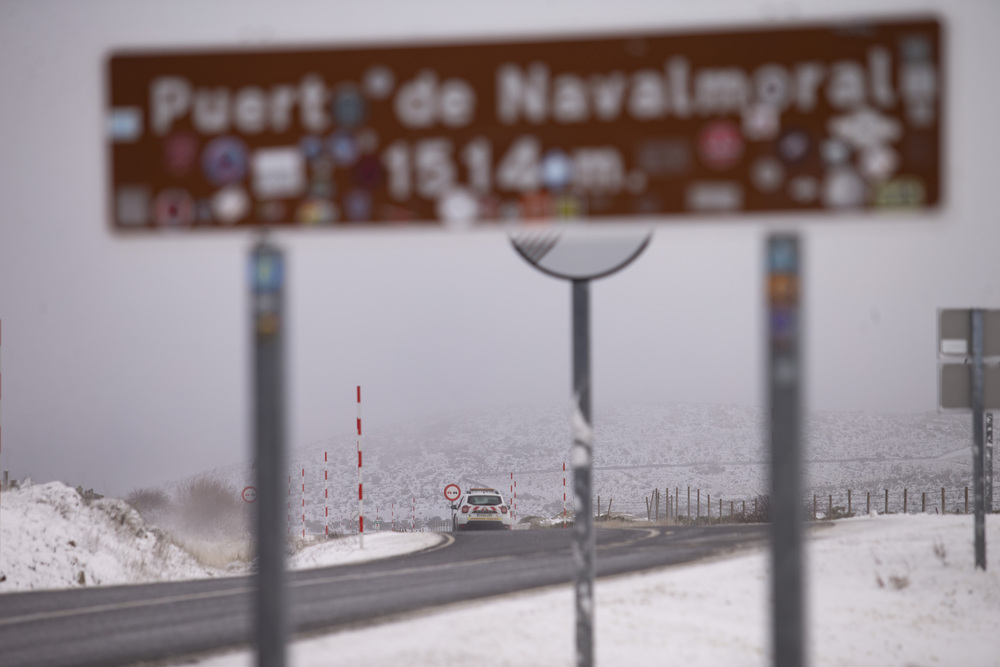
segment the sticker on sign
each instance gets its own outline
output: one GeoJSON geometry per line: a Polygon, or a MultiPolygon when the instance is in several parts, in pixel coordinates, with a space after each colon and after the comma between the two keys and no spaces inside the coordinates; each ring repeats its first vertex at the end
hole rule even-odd
{"type": "Polygon", "coordinates": [[[111,201],[129,203],[111,208],[115,229],[132,231],[177,226],[229,228],[317,224],[312,217],[295,214],[312,197],[345,215],[323,219],[328,226],[368,225],[389,228],[404,220],[460,228],[480,223],[577,217],[617,219],[640,216],[935,206],[941,200],[942,111],[946,83],[940,22],[935,16],[910,19],[631,35],[325,48],[117,53],[108,60],[108,141],[111,201]],[[178,198],[209,202],[220,187],[231,185],[244,189],[252,200],[220,216],[193,219],[178,198]],[[588,205],[567,207],[530,205],[572,194],[588,205]],[[165,193],[174,213],[155,215],[155,202],[165,193]],[[757,164],[764,156],[777,161],[763,172],[757,164]],[[842,147],[836,160],[829,159],[831,141],[842,147]],[[199,149],[202,173],[190,172],[199,149]]]}

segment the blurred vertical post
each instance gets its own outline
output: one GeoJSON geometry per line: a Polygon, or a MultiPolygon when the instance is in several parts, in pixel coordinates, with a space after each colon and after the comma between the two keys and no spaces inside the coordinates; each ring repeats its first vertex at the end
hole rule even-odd
{"type": "Polygon", "coordinates": [[[572,285],[573,386],[574,406],[572,423],[573,439],[572,461],[574,476],[574,490],[576,506],[573,551],[575,570],[576,661],[577,667],[590,667],[593,663],[593,617],[594,607],[593,586],[595,574],[595,548],[594,517],[581,504],[591,497],[592,453],[590,346],[589,280],[573,280],[572,285]]]}
{"type": "Polygon", "coordinates": [[[993,509],[993,446],[994,442],[993,435],[993,412],[987,412],[985,416],[985,446],[986,506],[986,514],[992,513],[993,509]]]}
{"type": "Polygon", "coordinates": [[[800,294],[800,253],[798,236],[793,234],[774,234],[767,238],[767,347],[770,421],[772,540],[771,594],[772,598],[772,648],[775,667],[801,667],[804,663],[804,625],[801,501],[800,486],[800,435],[801,421],[800,388],[802,381],[800,346],[801,329],[800,294]]]}
{"type": "Polygon", "coordinates": [[[971,345],[972,351],[971,388],[973,430],[973,461],[974,509],[975,568],[986,571],[985,517],[984,397],[984,371],[983,364],[984,342],[984,314],[982,309],[972,309],[970,313],[971,321],[971,345]]]}
{"type": "MultiPolygon", "coordinates": [[[[0,497],[2,497],[3,491],[7,485],[7,471],[4,471],[3,477],[0,481],[0,497]]],[[[0,453],[2,453],[2,434],[0,434],[0,453]]],[[[0,380],[2,380],[2,369],[0,369],[0,380]]],[[[0,357],[0,367],[2,367],[2,357],[0,357]]],[[[0,397],[2,397],[2,389],[0,389],[0,397]]],[[[2,569],[0,569],[0,575],[2,575],[2,569]]]]}
{"type": "Polygon", "coordinates": [[[252,290],[253,361],[254,395],[254,432],[257,466],[257,485],[259,497],[257,504],[256,538],[258,562],[254,638],[257,646],[257,663],[259,667],[284,667],[287,630],[284,579],[284,540],[280,528],[280,485],[285,476],[284,445],[284,363],[283,354],[284,332],[282,296],[284,277],[283,253],[274,245],[262,238],[252,249],[250,263],[252,290]]]}

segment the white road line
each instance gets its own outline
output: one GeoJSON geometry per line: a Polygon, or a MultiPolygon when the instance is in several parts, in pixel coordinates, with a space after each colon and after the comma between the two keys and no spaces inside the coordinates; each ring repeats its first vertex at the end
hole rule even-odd
{"type": "MultiPolygon", "coordinates": [[[[146,607],[248,594],[255,591],[255,587],[241,587],[232,589],[138,600],[32,614],[0,619],[0,627],[6,627],[35,621],[48,620],[146,607]]],[[[362,580],[378,577],[419,573],[443,569],[499,562],[524,557],[511,555],[476,559],[467,561],[393,570],[388,576],[385,572],[302,579],[288,583],[289,587],[302,587],[320,584],[362,580]]],[[[648,534],[636,540],[629,540],[600,546],[602,548],[620,546],[655,537],[660,533],[654,529],[639,529],[648,534]]],[[[447,539],[444,543],[418,553],[427,553],[451,546],[455,540],[452,535],[443,535],[447,539]]]]}
{"type": "Polygon", "coordinates": [[[166,604],[224,597],[244,594],[252,592],[256,589],[245,587],[240,588],[202,593],[196,593],[100,605],[48,612],[37,613],[8,618],[0,619],[0,627],[8,626],[41,620],[46,620],[98,613],[166,604]]]}

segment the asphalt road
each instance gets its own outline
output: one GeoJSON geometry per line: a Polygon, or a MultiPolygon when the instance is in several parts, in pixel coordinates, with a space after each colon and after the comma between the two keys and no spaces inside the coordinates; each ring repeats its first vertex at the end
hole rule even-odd
{"type": "MultiPolygon", "coordinates": [[[[77,665],[111,666],[153,661],[246,644],[251,640],[253,578],[239,577],[222,579],[0,595],[0,665],[7,667],[77,665]]],[[[573,572],[570,554],[572,530],[548,530],[446,534],[443,545],[420,553],[373,562],[289,573],[291,625],[296,633],[349,626],[428,607],[572,581],[573,572]]],[[[767,525],[736,526],[679,526],[644,529],[598,529],[598,577],[687,562],[731,551],[768,539],[767,525]]]]}

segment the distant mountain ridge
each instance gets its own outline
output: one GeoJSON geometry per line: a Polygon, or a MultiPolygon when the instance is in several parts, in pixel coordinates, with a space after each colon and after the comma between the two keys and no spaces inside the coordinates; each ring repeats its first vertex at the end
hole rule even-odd
{"type": "MultiPolygon", "coordinates": [[[[366,526],[377,517],[410,525],[430,518],[451,516],[442,492],[446,484],[493,486],[508,495],[514,473],[519,514],[552,517],[562,512],[563,462],[567,462],[566,489],[570,512],[573,506],[569,410],[566,406],[504,406],[500,407],[432,416],[385,428],[370,427],[365,436],[364,480],[366,526]]],[[[746,406],[685,404],[598,405],[594,415],[594,493],[605,504],[613,497],[615,510],[645,513],[645,497],[653,488],[681,488],[683,510],[687,486],[725,501],[750,499],[766,491],[768,473],[764,409],[746,406]]],[[[949,414],[882,415],[819,412],[805,420],[806,493],[843,494],[851,487],[860,499],[864,492],[908,487],[911,493],[932,492],[946,486],[950,493],[971,483],[971,421],[968,416],[949,414]]],[[[293,531],[301,530],[304,497],[307,531],[322,532],[328,507],[331,526],[346,519],[358,502],[355,435],[345,434],[289,452],[289,514],[293,531]],[[324,451],[330,460],[324,469],[324,451]]],[[[214,471],[240,488],[252,479],[247,466],[231,466],[214,471]]]]}

